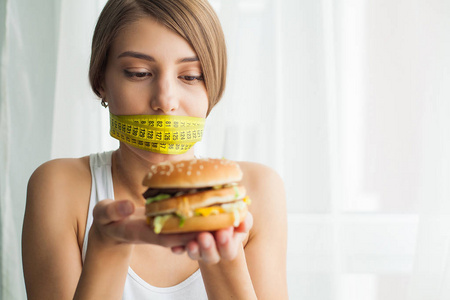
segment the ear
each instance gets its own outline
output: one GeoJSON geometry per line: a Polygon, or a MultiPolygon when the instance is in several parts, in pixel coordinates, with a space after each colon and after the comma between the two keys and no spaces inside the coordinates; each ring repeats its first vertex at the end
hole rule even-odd
{"type": "Polygon", "coordinates": [[[104,87],[104,83],[101,83],[100,87],[99,87],[96,89],[101,99],[104,99],[106,97],[106,93],[104,87]]]}

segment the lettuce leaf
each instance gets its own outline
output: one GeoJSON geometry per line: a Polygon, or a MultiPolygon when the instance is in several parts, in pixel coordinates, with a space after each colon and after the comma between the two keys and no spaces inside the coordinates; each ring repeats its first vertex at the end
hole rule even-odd
{"type": "Polygon", "coordinates": [[[186,218],[182,216],[178,216],[180,219],[179,224],[179,228],[182,228],[184,226],[186,219],[186,218]]]}
{"type": "Polygon", "coordinates": [[[158,201],[170,198],[172,196],[168,194],[158,194],[157,196],[151,197],[146,199],[146,204],[147,204],[158,201]]]}
{"type": "Polygon", "coordinates": [[[157,234],[159,234],[161,231],[165,223],[171,216],[172,215],[168,214],[166,215],[156,216],[153,221],[154,232],[157,234]]]}

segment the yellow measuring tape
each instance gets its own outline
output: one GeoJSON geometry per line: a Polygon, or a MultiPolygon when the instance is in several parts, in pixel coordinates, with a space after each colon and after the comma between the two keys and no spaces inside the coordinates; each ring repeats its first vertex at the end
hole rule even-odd
{"type": "Polygon", "coordinates": [[[151,115],[141,115],[117,116],[110,113],[110,135],[118,140],[138,148],[149,151],[166,154],[182,154],[189,150],[194,144],[202,139],[205,119],[185,116],[151,115]]]}

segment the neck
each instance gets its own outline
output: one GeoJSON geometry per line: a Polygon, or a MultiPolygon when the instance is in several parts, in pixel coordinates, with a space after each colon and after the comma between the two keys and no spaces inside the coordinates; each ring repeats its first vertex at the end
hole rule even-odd
{"type": "Polygon", "coordinates": [[[139,205],[143,203],[142,193],[144,193],[147,188],[142,185],[142,180],[149,171],[152,165],[166,161],[176,161],[190,159],[194,159],[194,150],[193,148],[184,154],[176,155],[163,154],[150,152],[132,147],[128,145],[121,143],[119,149],[113,153],[112,162],[112,169],[113,181],[116,194],[122,195],[129,197],[139,205]]]}

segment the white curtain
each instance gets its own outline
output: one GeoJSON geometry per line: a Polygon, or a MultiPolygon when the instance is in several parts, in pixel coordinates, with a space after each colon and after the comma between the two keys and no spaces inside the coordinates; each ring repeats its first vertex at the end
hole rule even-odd
{"type": "MultiPolygon", "coordinates": [[[[286,184],[289,217],[288,274],[290,299],[335,300],[439,300],[450,299],[450,48],[450,2],[446,0],[210,0],[222,21],[228,44],[229,60],[228,84],[224,98],[208,117],[205,138],[196,148],[199,155],[254,161],[269,165],[280,173],[286,184]]],[[[118,143],[108,136],[108,115],[89,89],[87,75],[91,37],[97,17],[105,0],[66,0],[60,1],[0,0],[0,239],[1,299],[25,299],[20,252],[20,238],[28,178],[37,166],[50,159],[60,157],[77,157],[115,148],[118,143]]]]}

